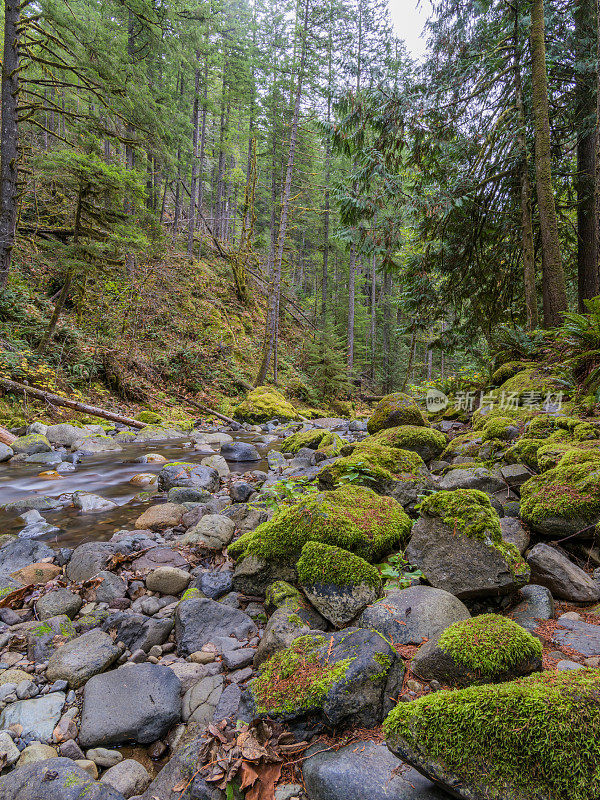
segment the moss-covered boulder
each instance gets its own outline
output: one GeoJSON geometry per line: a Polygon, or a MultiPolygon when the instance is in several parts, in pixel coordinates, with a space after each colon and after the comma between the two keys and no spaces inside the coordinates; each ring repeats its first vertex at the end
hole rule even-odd
{"type": "Polygon", "coordinates": [[[492,375],[492,385],[499,386],[505,383],[505,382],[519,373],[527,369],[532,369],[536,367],[535,362],[513,361],[502,364],[492,375]]]}
{"type": "Polygon", "coordinates": [[[148,410],[144,410],[135,415],[134,419],[141,422],[148,424],[163,425],[163,419],[160,415],[155,412],[148,410]]]}
{"type": "Polygon", "coordinates": [[[14,453],[31,455],[46,452],[50,452],[52,448],[48,439],[45,435],[32,433],[24,436],[20,436],[11,443],[11,447],[14,453]]]}
{"type": "Polygon", "coordinates": [[[439,491],[424,499],[418,507],[421,517],[414,526],[410,543],[406,551],[407,560],[422,570],[428,582],[434,587],[444,589],[462,599],[494,595],[498,596],[512,593],[528,582],[529,568],[516,547],[502,540],[500,520],[487,495],[478,490],[458,489],[452,491],[439,491]]]}
{"type": "Polygon", "coordinates": [[[265,604],[266,608],[271,610],[286,607],[294,609],[303,606],[303,599],[299,590],[286,581],[280,580],[272,583],[267,589],[265,593],[265,604]]]}
{"type": "Polygon", "coordinates": [[[282,452],[296,453],[302,448],[308,448],[316,450],[326,447],[334,443],[334,434],[330,431],[322,429],[314,429],[310,430],[299,431],[285,438],[280,448],[282,452]]]}
{"type": "Polygon", "coordinates": [[[299,418],[299,414],[290,402],[286,400],[282,393],[273,387],[261,386],[250,391],[246,398],[234,410],[234,417],[244,422],[261,423],[274,419],[282,421],[294,420],[299,418]]]}
{"type": "Polygon", "coordinates": [[[564,387],[562,388],[553,377],[542,372],[539,368],[533,367],[521,371],[502,383],[498,390],[499,394],[508,397],[512,396],[522,404],[536,402],[544,404],[548,395],[555,395],[560,392],[564,392],[564,387]]]}
{"type": "Polygon", "coordinates": [[[484,442],[492,440],[511,441],[517,438],[519,434],[519,428],[511,418],[507,417],[493,417],[486,422],[482,429],[482,438],[484,442]]]}
{"type": "Polygon", "coordinates": [[[537,471],[539,469],[538,460],[538,452],[540,448],[544,446],[546,440],[534,438],[519,438],[504,454],[504,460],[508,463],[524,463],[530,468],[537,471]]]}
{"type": "Polygon", "coordinates": [[[467,620],[454,623],[443,631],[440,636],[431,640],[421,647],[413,659],[412,668],[417,675],[425,680],[436,680],[445,685],[464,686],[482,683],[496,683],[531,674],[542,669],[542,646],[540,641],[515,622],[498,614],[485,614],[467,620]]]}
{"type": "Polygon", "coordinates": [[[369,433],[373,434],[385,429],[404,425],[429,426],[424,416],[412,397],[401,392],[386,395],[377,405],[368,421],[367,428],[369,433]]]}
{"type": "Polygon", "coordinates": [[[368,488],[346,486],[333,491],[310,496],[290,506],[284,507],[268,521],[261,524],[254,530],[244,534],[228,548],[228,553],[235,559],[250,557],[295,566],[305,542],[316,541],[336,546],[357,554],[369,562],[376,562],[406,542],[410,533],[411,522],[401,506],[394,499],[379,496],[368,488]]]}
{"type": "Polygon", "coordinates": [[[381,578],[377,569],[363,559],[343,549],[318,542],[307,542],[302,549],[301,555],[297,564],[298,580],[309,600],[319,613],[337,627],[346,625],[368,606],[376,600],[381,588],[381,578]]]}
{"type": "Polygon", "coordinates": [[[364,440],[356,446],[360,448],[374,444],[406,450],[418,454],[426,462],[438,457],[446,447],[448,440],[445,434],[435,429],[416,425],[403,425],[386,429],[364,440]]]}
{"type": "Polygon", "coordinates": [[[345,456],[325,465],[317,475],[321,488],[331,489],[348,482],[369,487],[376,491],[390,493],[398,482],[416,482],[424,489],[427,481],[427,472],[423,460],[415,453],[378,444],[369,440],[375,437],[370,437],[358,446],[354,447],[351,455],[345,456]]]}
{"type": "Polygon", "coordinates": [[[477,458],[483,442],[482,434],[477,431],[470,431],[464,434],[461,434],[452,439],[441,455],[441,459],[446,461],[454,459],[456,457],[470,457],[477,458]]]}
{"type": "Polygon", "coordinates": [[[557,466],[531,478],[521,488],[520,516],[535,531],[542,535],[554,538],[561,538],[591,526],[589,537],[594,535],[593,525],[600,521],[600,453],[593,451],[589,452],[570,449],[561,457],[557,466]]]}
{"type": "Polygon", "coordinates": [[[399,703],[384,722],[388,748],[428,777],[464,800],[589,800],[600,797],[600,737],[600,669],[583,669],[563,672],[546,672],[499,685],[488,685],[430,694],[410,703],[399,703]]]}
{"type": "Polygon", "coordinates": [[[282,719],[311,718],[331,726],[371,727],[380,724],[387,709],[387,698],[400,690],[404,671],[403,665],[386,639],[377,632],[363,629],[349,628],[332,634],[302,636],[295,640],[290,647],[274,654],[263,666],[261,674],[251,682],[245,701],[251,715],[282,719]]]}
{"type": "Polygon", "coordinates": [[[182,487],[210,492],[216,492],[220,486],[220,479],[217,470],[210,467],[188,462],[169,462],[164,465],[158,475],[158,489],[163,492],[168,492],[175,487],[182,487]]]}

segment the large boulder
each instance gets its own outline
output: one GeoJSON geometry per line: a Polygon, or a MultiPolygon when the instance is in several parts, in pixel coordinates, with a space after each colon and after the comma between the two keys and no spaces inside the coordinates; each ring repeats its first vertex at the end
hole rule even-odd
{"type": "Polygon", "coordinates": [[[326,625],[318,613],[309,609],[293,606],[284,606],[279,608],[271,615],[265,628],[254,658],[254,666],[259,666],[276,652],[290,647],[294,640],[307,634],[312,630],[324,629],[326,625]]]}
{"type": "Polygon", "coordinates": [[[407,559],[422,570],[428,582],[436,588],[443,588],[462,599],[494,595],[498,596],[513,593],[529,581],[529,569],[516,547],[503,541],[499,519],[486,494],[477,490],[459,489],[452,492],[436,492],[425,499],[419,506],[422,515],[413,528],[413,534],[406,552],[407,559]]]}
{"type": "Polygon", "coordinates": [[[492,613],[452,624],[439,635],[422,646],[413,659],[412,670],[418,676],[427,681],[436,680],[444,685],[463,686],[479,683],[495,683],[513,679],[542,669],[542,643],[512,620],[492,613]]]}
{"type": "Polygon", "coordinates": [[[83,605],[83,601],[79,595],[66,588],[60,588],[49,592],[38,599],[35,605],[36,612],[38,617],[41,621],[60,615],[65,615],[71,619],[75,617],[83,605]]]}
{"type": "Polygon", "coordinates": [[[451,491],[457,489],[473,489],[482,491],[488,494],[493,494],[506,488],[506,483],[500,476],[496,475],[486,468],[482,467],[473,467],[475,468],[453,469],[449,470],[441,479],[438,484],[438,489],[451,491]]]}
{"type": "Polygon", "coordinates": [[[297,566],[299,582],[309,600],[319,613],[337,627],[342,627],[356,617],[366,606],[375,601],[381,589],[381,578],[377,569],[363,559],[345,550],[317,542],[307,542],[303,548],[297,566]]]}
{"type": "Polygon", "coordinates": [[[363,487],[345,486],[336,490],[309,496],[293,505],[284,507],[269,520],[254,530],[244,534],[228,548],[228,552],[235,558],[250,556],[265,560],[295,565],[306,541],[317,541],[336,546],[357,554],[369,562],[377,561],[405,542],[410,534],[411,522],[401,506],[393,499],[376,495],[372,490],[363,487]]]}
{"type": "Polygon", "coordinates": [[[182,538],[182,544],[199,546],[212,550],[220,550],[227,546],[231,541],[235,532],[235,523],[229,518],[223,515],[217,514],[207,514],[202,517],[198,523],[189,529],[182,538]]]}
{"type": "Polygon", "coordinates": [[[0,800],[84,800],[124,800],[124,796],[118,791],[106,784],[99,783],[93,780],[88,773],[69,758],[52,758],[42,761],[38,761],[19,768],[0,778],[0,800]]]}
{"type": "Polygon", "coordinates": [[[183,487],[214,492],[220,488],[220,479],[217,470],[203,465],[183,462],[172,462],[164,465],[158,476],[158,490],[167,492],[174,487],[183,487]]]}
{"type": "Polygon", "coordinates": [[[371,727],[380,724],[389,698],[399,692],[404,672],[403,664],[385,638],[376,632],[363,629],[349,628],[332,634],[307,635],[296,639],[288,649],[277,652],[263,664],[260,675],[250,683],[247,700],[251,718],[257,715],[289,720],[313,716],[332,726],[346,726],[371,727]]]}
{"type": "Polygon", "coordinates": [[[173,628],[173,621],[168,618],[149,617],[144,615],[128,611],[111,613],[103,617],[101,624],[102,630],[113,634],[117,641],[123,642],[130,651],[141,650],[148,652],[153,646],[165,644],[173,628]]]}
{"type": "Polygon", "coordinates": [[[27,435],[16,438],[10,445],[15,454],[24,454],[31,455],[37,453],[50,452],[52,448],[46,436],[39,434],[32,433],[27,435]]]}
{"type": "Polygon", "coordinates": [[[260,423],[275,419],[283,421],[298,419],[298,413],[291,404],[285,398],[282,393],[272,387],[260,386],[250,391],[245,400],[234,409],[234,417],[242,421],[253,423],[260,423]]]}
{"type": "Polygon", "coordinates": [[[47,426],[46,436],[51,443],[62,446],[71,447],[77,442],[81,440],[88,432],[84,429],[69,423],[59,423],[59,424],[47,426]]]}
{"type": "Polygon", "coordinates": [[[597,453],[569,450],[560,460],[557,466],[531,478],[521,488],[520,516],[538,534],[552,538],[563,538],[588,528],[589,539],[593,537],[595,524],[600,520],[600,459],[597,453]]]}
{"type": "Polygon", "coordinates": [[[351,798],[368,798],[372,800],[449,800],[449,795],[392,754],[386,746],[372,741],[364,741],[358,747],[354,743],[340,749],[323,748],[320,744],[313,745],[304,755],[302,773],[307,795],[312,800],[347,800],[351,798]]]}
{"type": "Polygon", "coordinates": [[[384,429],[407,425],[428,426],[424,416],[412,397],[406,394],[399,392],[385,396],[377,405],[368,421],[367,428],[369,433],[374,434],[384,429]]]}
{"type": "Polygon", "coordinates": [[[540,621],[548,620],[553,618],[555,613],[555,606],[553,597],[549,589],[532,583],[521,588],[519,595],[521,599],[519,603],[511,609],[510,615],[513,620],[532,634],[539,626],[540,621]]]}
{"type": "Polygon", "coordinates": [[[115,545],[108,542],[86,542],[76,547],[67,566],[67,576],[70,581],[77,582],[82,582],[88,580],[104,570],[108,566],[116,551],[115,545]]]}
{"type": "Polygon", "coordinates": [[[179,654],[187,656],[202,649],[204,645],[222,637],[233,637],[239,640],[246,640],[256,635],[257,631],[256,625],[247,614],[235,608],[206,598],[192,598],[183,600],[178,604],[175,616],[175,637],[179,654]]]}
{"type": "Polygon", "coordinates": [[[224,443],[221,447],[221,454],[226,460],[236,462],[255,461],[259,461],[261,457],[256,447],[252,444],[248,442],[235,442],[231,443],[224,443]]]}
{"type": "Polygon", "coordinates": [[[547,587],[555,598],[575,602],[595,602],[600,599],[600,585],[592,579],[589,575],[576,565],[562,552],[556,548],[540,542],[529,551],[527,561],[531,569],[531,578],[534,583],[547,587]]]}
{"type": "Polygon", "coordinates": [[[11,703],[7,705],[0,715],[0,729],[6,729],[13,725],[20,725],[22,729],[22,735],[28,737],[30,741],[36,740],[43,742],[52,742],[53,731],[61,716],[65,700],[65,694],[61,692],[54,692],[46,695],[11,703]]]}
{"type": "Polygon", "coordinates": [[[456,596],[444,590],[428,586],[418,585],[401,590],[394,590],[387,592],[385,597],[364,610],[358,621],[360,627],[375,629],[388,639],[397,644],[420,645],[424,640],[433,638],[454,623],[469,619],[470,615],[468,609],[456,596]]]}
{"type": "Polygon", "coordinates": [[[153,530],[160,531],[178,525],[187,510],[186,506],[178,503],[167,502],[162,504],[152,506],[142,513],[135,521],[135,528],[142,530],[153,530]]]}
{"type": "Polygon", "coordinates": [[[85,686],[79,741],[81,746],[86,748],[119,744],[129,741],[145,744],[153,742],[165,735],[171,726],[180,720],[181,712],[180,681],[168,667],[147,663],[124,666],[118,669],[92,677],[85,686]]]}
{"type": "Polygon", "coordinates": [[[386,428],[374,435],[367,438],[357,445],[359,449],[373,444],[405,450],[416,453],[426,462],[438,457],[446,447],[448,441],[445,434],[435,429],[413,424],[407,424],[396,427],[386,428]]]}
{"type": "Polygon", "coordinates": [[[388,716],[384,728],[390,750],[456,797],[465,800],[559,800],[588,800],[600,794],[600,775],[597,768],[600,758],[600,741],[597,734],[600,724],[600,670],[549,671],[498,685],[490,684],[452,691],[435,692],[409,703],[399,703],[388,716]]]}

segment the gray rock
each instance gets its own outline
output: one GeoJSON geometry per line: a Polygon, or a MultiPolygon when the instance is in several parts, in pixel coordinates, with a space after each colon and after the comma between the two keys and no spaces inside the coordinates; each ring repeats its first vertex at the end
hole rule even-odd
{"type": "Polygon", "coordinates": [[[114,599],[125,597],[127,590],[127,585],[123,579],[114,573],[103,570],[98,573],[96,577],[101,580],[101,583],[95,587],[95,594],[96,602],[110,604],[114,599]]]}
{"type": "Polygon", "coordinates": [[[221,695],[213,716],[214,723],[218,723],[225,719],[235,721],[240,704],[242,693],[239,687],[235,682],[225,688],[221,695]]]}
{"type": "Polygon", "coordinates": [[[123,760],[123,755],[118,750],[112,750],[101,747],[89,749],[86,754],[87,758],[92,761],[100,767],[109,768],[119,763],[123,760]]]}
{"type": "Polygon", "coordinates": [[[212,784],[206,782],[196,773],[197,753],[204,743],[203,737],[195,734],[196,726],[191,725],[184,734],[181,742],[166,765],[138,800],[223,800],[223,793],[212,784]],[[180,791],[172,791],[173,787],[181,785],[187,787],[180,791]]]}
{"type": "Polygon", "coordinates": [[[212,720],[224,687],[224,680],[222,675],[215,675],[203,678],[186,692],[183,698],[182,713],[183,721],[196,723],[205,728],[212,720]]]}
{"type": "Polygon", "coordinates": [[[76,631],[70,619],[65,614],[48,618],[39,624],[33,626],[27,630],[27,654],[30,661],[39,662],[46,661],[56,649],[76,636],[76,631]]]}
{"type": "Polygon", "coordinates": [[[389,591],[383,599],[365,609],[358,621],[360,627],[373,628],[395,643],[400,644],[420,645],[425,639],[431,639],[455,622],[466,620],[470,617],[468,609],[457,597],[444,590],[427,586],[417,585],[406,589],[389,591]]]}
{"type": "Polygon", "coordinates": [[[226,478],[230,474],[230,470],[226,460],[222,455],[212,455],[202,459],[201,464],[203,465],[217,470],[221,478],[226,478]]]}
{"type": "Polygon", "coordinates": [[[600,626],[577,620],[572,620],[561,617],[558,621],[559,626],[555,631],[553,637],[553,643],[559,647],[566,647],[571,648],[585,657],[592,657],[600,655],[600,626]]]}
{"type": "Polygon", "coordinates": [[[224,443],[221,447],[221,455],[227,460],[236,462],[245,461],[259,461],[261,457],[257,449],[253,444],[244,442],[235,442],[231,443],[224,443]]]}
{"type": "Polygon", "coordinates": [[[235,525],[233,521],[224,515],[210,514],[204,516],[196,525],[188,530],[181,540],[183,545],[195,545],[214,550],[220,550],[227,546],[232,540],[235,530],[235,525]]]}
{"type": "Polygon", "coordinates": [[[4,509],[7,513],[14,514],[20,514],[24,511],[34,509],[40,511],[48,511],[59,510],[63,504],[57,499],[47,496],[31,495],[30,497],[22,498],[18,500],[5,504],[4,509]]]}
{"type": "Polygon", "coordinates": [[[101,777],[100,783],[106,784],[121,793],[126,800],[134,795],[142,793],[151,782],[151,777],[142,764],[135,760],[131,759],[125,759],[118,764],[108,769],[101,777]]]}
{"type": "Polygon", "coordinates": [[[35,739],[42,742],[52,742],[52,735],[55,727],[61,716],[65,700],[65,694],[61,692],[55,692],[43,696],[11,703],[0,713],[0,729],[5,729],[14,724],[20,724],[23,728],[22,736],[30,735],[31,739],[35,739]]]}
{"type": "Polygon", "coordinates": [[[115,553],[115,544],[108,542],[86,542],[75,548],[72,555],[66,570],[69,580],[75,582],[82,582],[90,579],[106,568],[115,553]]]}
{"type": "Polygon", "coordinates": [[[77,451],[85,455],[91,455],[106,452],[121,452],[123,448],[114,438],[103,436],[89,436],[89,435],[77,441],[72,445],[72,449],[77,451]]]}
{"type": "Polygon", "coordinates": [[[503,540],[516,546],[522,556],[529,547],[530,537],[528,530],[520,520],[514,517],[507,516],[500,519],[501,532],[503,540]]]}
{"type": "Polygon", "coordinates": [[[165,644],[173,628],[173,622],[169,619],[159,619],[148,617],[143,614],[133,613],[129,612],[114,612],[105,617],[101,623],[102,629],[107,632],[111,631],[115,633],[116,640],[124,643],[129,650],[133,652],[140,649],[147,653],[152,646],[165,644]]]}
{"type": "Polygon", "coordinates": [[[86,430],[68,423],[61,423],[54,425],[48,426],[46,433],[47,438],[51,443],[67,447],[71,447],[83,438],[86,433],[86,430]]]}
{"type": "Polygon", "coordinates": [[[231,590],[233,585],[233,577],[231,571],[224,571],[212,570],[203,572],[196,581],[195,586],[207,596],[211,599],[217,599],[231,590]]]}
{"type": "Polygon", "coordinates": [[[48,440],[43,434],[29,434],[17,438],[11,443],[11,447],[16,454],[20,454],[23,453],[29,455],[44,452],[48,452],[52,449],[48,440]]]}
{"type": "Polygon", "coordinates": [[[63,457],[61,453],[55,451],[53,452],[46,452],[29,455],[24,458],[24,463],[29,464],[35,464],[47,466],[55,466],[63,462],[63,457]]]}
{"type": "Polygon", "coordinates": [[[0,764],[3,766],[11,766],[16,763],[20,756],[20,752],[9,733],[6,731],[0,731],[0,764]]]}
{"type": "Polygon", "coordinates": [[[83,514],[102,513],[112,510],[117,507],[117,503],[95,494],[81,491],[78,491],[73,494],[73,504],[76,508],[80,509],[83,514]]]}
{"type": "Polygon", "coordinates": [[[554,597],[573,602],[594,602],[600,600],[600,588],[589,575],[570,561],[564,553],[557,549],[543,543],[539,543],[530,550],[526,559],[531,569],[531,582],[548,587],[554,597]]]}
{"type": "Polygon", "coordinates": [[[124,800],[123,795],[111,787],[95,782],[88,773],[68,758],[53,758],[21,767],[0,779],[0,800],[83,800],[124,800]]]}
{"type": "Polygon", "coordinates": [[[111,637],[107,633],[94,629],[68,642],[54,652],[48,661],[47,677],[49,681],[60,680],[67,680],[71,688],[79,688],[94,675],[102,672],[114,663],[124,651],[123,646],[116,645],[111,637]]]}
{"type": "Polygon", "coordinates": [[[146,579],[146,585],[149,590],[163,594],[170,595],[178,595],[186,589],[190,582],[192,576],[186,571],[176,567],[165,566],[160,567],[149,574],[146,579]]]}
{"type": "Polygon", "coordinates": [[[168,491],[167,498],[170,503],[205,503],[211,499],[211,493],[203,489],[197,489],[190,487],[183,487],[175,486],[168,491]]]}
{"type": "Polygon", "coordinates": [[[500,471],[503,478],[511,489],[518,488],[524,483],[531,478],[533,473],[524,464],[510,464],[501,468],[500,471]]]}
{"type": "Polygon", "coordinates": [[[553,618],[555,613],[555,604],[550,590],[545,587],[533,584],[530,584],[521,588],[520,595],[523,599],[510,611],[510,617],[516,622],[532,634],[538,626],[540,621],[548,620],[553,618]]]}
{"type": "Polygon", "coordinates": [[[0,443],[0,462],[4,462],[10,459],[14,454],[13,449],[9,446],[3,443],[0,443]]]}
{"type": "Polygon", "coordinates": [[[372,800],[449,800],[450,796],[392,754],[385,745],[367,741],[359,747],[352,745],[336,750],[326,750],[318,744],[309,749],[303,762],[302,771],[306,791],[310,800],[347,800],[351,798],[368,798],[372,800]]]}
{"type": "Polygon", "coordinates": [[[44,543],[27,540],[14,539],[0,548],[0,579],[4,578],[8,579],[11,574],[31,564],[39,562],[46,558],[50,557],[54,558],[55,552],[44,543]]]}
{"type": "Polygon", "coordinates": [[[428,582],[436,588],[443,588],[461,599],[473,598],[494,595],[499,596],[513,593],[529,581],[528,571],[524,570],[517,574],[501,551],[484,541],[462,535],[435,517],[421,517],[414,526],[411,540],[406,551],[407,559],[422,570],[428,582]]]}
{"type": "Polygon", "coordinates": [[[312,630],[320,628],[323,621],[319,622],[319,617],[316,613],[300,608],[283,607],[276,610],[269,619],[254,657],[254,664],[258,666],[278,651],[289,647],[296,638],[307,634],[312,630]]]}
{"type": "Polygon", "coordinates": [[[442,477],[438,484],[438,488],[443,490],[466,489],[476,489],[491,494],[506,488],[505,482],[499,477],[486,468],[482,467],[462,469],[454,469],[449,471],[446,475],[442,477]]]}
{"type": "Polygon", "coordinates": [[[220,480],[218,472],[215,469],[197,464],[180,462],[182,463],[169,463],[164,465],[158,476],[158,490],[167,492],[174,487],[183,487],[204,490],[211,492],[217,491],[220,485],[220,480]]]}
{"type": "Polygon", "coordinates": [[[146,663],[128,666],[92,677],[85,686],[83,707],[79,740],[83,747],[102,746],[131,741],[146,744],[161,738],[181,717],[180,683],[173,671],[164,666],[146,663]]]}
{"type": "Polygon", "coordinates": [[[297,578],[295,569],[282,564],[278,564],[274,562],[267,562],[252,555],[243,559],[236,565],[233,577],[234,590],[243,594],[258,596],[264,595],[268,587],[276,581],[280,580],[290,582],[294,582],[297,578]]]}
{"type": "Polygon", "coordinates": [[[245,503],[255,490],[253,486],[248,483],[239,480],[230,487],[230,496],[233,503],[245,503]]]}
{"type": "Polygon", "coordinates": [[[249,616],[241,611],[206,598],[192,598],[179,603],[175,615],[175,637],[179,655],[189,655],[201,649],[206,644],[216,637],[231,636],[241,640],[250,638],[258,633],[256,626],[249,616]]]}
{"type": "Polygon", "coordinates": [[[336,627],[341,627],[347,624],[363,611],[366,607],[377,599],[377,592],[375,588],[364,583],[352,586],[335,586],[331,584],[319,584],[302,587],[308,599],[321,615],[336,627]]]}

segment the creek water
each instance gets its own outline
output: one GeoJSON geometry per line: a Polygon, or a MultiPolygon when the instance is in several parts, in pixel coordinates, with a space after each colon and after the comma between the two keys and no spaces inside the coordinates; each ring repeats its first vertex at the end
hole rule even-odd
{"type": "MultiPolygon", "coordinates": [[[[147,502],[137,499],[142,492],[156,492],[156,484],[146,487],[134,486],[129,480],[138,473],[159,473],[163,465],[158,463],[136,463],[135,459],[149,453],[159,453],[167,459],[198,463],[210,453],[194,450],[187,439],[178,440],[123,444],[121,452],[110,452],[83,457],[73,472],[65,473],[59,480],[50,480],[39,477],[41,471],[54,469],[45,465],[19,463],[12,465],[8,462],[0,464],[0,505],[35,495],[60,498],[79,490],[96,494],[116,502],[118,506],[105,513],[83,514],[75,508],[66,496],[64,508],[53,512],[42,512],[45,520],[60,529],[57,534],[39,538],[55,548],[73,547],[85,541],[109,539],[119,529],[132,529],[135,520],[147,506],[147,502]]],[[[240,474],[255,469],[267,470],[266,453],[274,446],[260,443],[259,436],[242,432],[231,434],[235,441],[253,442],[261,455],[261,461],[245,462],[228,462],[231,472],[240,474]]],[[[0,508],[0,533],[18,533],[24,526],[23,521],[0,508]]],[[[218,453],[218,445],[214,449],[218,453]]]]}

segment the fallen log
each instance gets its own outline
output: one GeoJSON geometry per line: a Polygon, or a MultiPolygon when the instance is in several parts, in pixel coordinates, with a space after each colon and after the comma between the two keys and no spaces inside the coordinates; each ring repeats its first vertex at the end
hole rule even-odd
{"type": "Polygon", "coordinates": [[[20,393],[24,395],[40,399],[57,406],[62,406],[70,408],[78,412],[100,417],[132,427],[140,429],[145,428],[146,424],[113,412],[66,398],[23,384],[18,383],[4,378],[0,378],[0,386],[7,391],[20,393]]]}
{"type": "Polygon", "coordinates": [[[384,397],[384,395],[363,395],[362,394],[361,399],[366,402],[377,402],[381,401],[384,397]]]}
{"type": "Polygon", "coordinates": [[[9,432],[6,428],[0,427],[0,443],[11,446],[10,445],[14,442],[17,437],[13,434],[9,432]]]}
{"type": "Polygon", "coordinates": [[[202,405],[196,401],[178,392],[174,392],[175,395],[194,407],[223,421],[231,425],[241,427],[239,423],[233,419],[202,405]]]}

